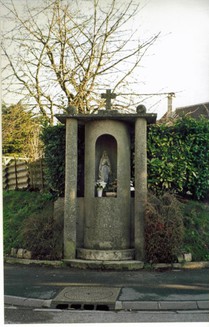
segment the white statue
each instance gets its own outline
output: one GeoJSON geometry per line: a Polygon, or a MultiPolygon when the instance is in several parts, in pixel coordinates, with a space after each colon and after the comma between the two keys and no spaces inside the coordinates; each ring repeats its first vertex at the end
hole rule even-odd
{"type": "Polygon", "coordinates": [[[100,180],[106,182],[104,183],[108,183],[110,177],[111,171],[111,166],[109,158],[106,151],[104,151],[100,160],[99,167],[99,178],[100,180]]]}

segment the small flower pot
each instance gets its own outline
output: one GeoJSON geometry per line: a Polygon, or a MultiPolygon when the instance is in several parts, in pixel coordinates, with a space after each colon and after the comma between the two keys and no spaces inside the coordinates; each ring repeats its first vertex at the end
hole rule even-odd
{"type": "Polygon", "coordinates": [[[97,195],[98,197],[102,197],[103,193],[103,188],[98,188],[97,191],[97,195]]]}

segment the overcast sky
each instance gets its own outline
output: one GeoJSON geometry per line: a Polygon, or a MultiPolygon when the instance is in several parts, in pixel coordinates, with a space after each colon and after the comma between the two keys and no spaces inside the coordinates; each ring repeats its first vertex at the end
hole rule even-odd
{"type": "MultiPolygon", "coordinates": [[[[144,33],[154,33],[161,32],[161,36],[157,42],[151,48],[148,56],[143,60],[142,79],[146,84],[140,86],[140,91],[148,92],[176,92],[176,97],[174,100],[174,106],[176,107],[205,102],[209,102],[209,0],[144,0],[140,2],[146,4],[140,14],[140,23],[144,33]]],[[[160,103],[152,109],[160,114],[166,112],[167,101],[163,96],[159,97],[160,103]]],[[[158,97],[152,99],[153,103],[157,102],[158,97]]]]}
{"type": "MultiPolygon", "coordinates": [[[[138,29],[139,35],[145,38],[154,34],[161,32],[160,37],[150,49],[143,61],[137,79],[139,83],[137,87],[137,93],[158,93],[175,92],[174,107],[185,106],[209,101],[209,0],[140,0],[141,9],[139,15],[133,19],[134,27],[138,29]]],[[[167,111],[167,100],[166,95],[152,97],[150,100],[144,103],[149,111],[158,113],[158,118],[167,111]]],[[[19,4],[24,3],[24,0],[13,0],[19,4]]],[[[86,1],[90,2],[94,0],[77,0],[77,3],[86,1]]],[[[105,4],[107,0],[101,0],[105,4]]]]}

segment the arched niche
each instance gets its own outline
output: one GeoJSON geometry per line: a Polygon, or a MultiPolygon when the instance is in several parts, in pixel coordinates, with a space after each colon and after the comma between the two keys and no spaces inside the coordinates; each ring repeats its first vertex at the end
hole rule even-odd
{"type": "Polygon", "coordinates": [[[116,182],[117,180],[117,143],[116,138],[109,134],[103,134],[97,138],[95,146],[95,181],[101,180],[101,168],[104,156],[106,156],[110,170],[107,187],[116,182]]]}

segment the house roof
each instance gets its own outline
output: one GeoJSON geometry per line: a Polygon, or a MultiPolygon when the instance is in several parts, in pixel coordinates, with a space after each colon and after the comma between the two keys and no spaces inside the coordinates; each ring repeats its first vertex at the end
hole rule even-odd
{"type": "Polygon", "coordinates": [[[206,103],[202,103],[188,106],[183,107],[179,107],[175,109],[176,110],[170,113],[166,112],[163,116],[159,121],[160,122],[164,122],[170,120],[168,119],[173,119],[184,116],[189,116],[194,118],[197,119],[203,116],[209,119],[209,102],[204,102],[206,103]]]}
{"type": "Polygon", "coordinates": [[[207,103],[202,103],[188,106],[176,108],[175,112],[175,116],[189,116],[197,119],[198,118],[201,116],[203,116],[209,119],[209,102],[205,102],[207,103]]]}

